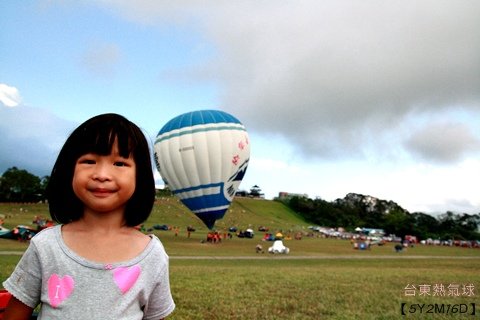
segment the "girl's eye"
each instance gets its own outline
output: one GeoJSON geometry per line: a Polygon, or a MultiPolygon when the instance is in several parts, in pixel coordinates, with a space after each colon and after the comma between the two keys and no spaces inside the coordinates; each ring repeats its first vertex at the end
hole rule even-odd
{"type": "Polygon", "coordinates": [[[81,164],[95,164],[95,160],[89,159],[80,159],[79,162],[81,164]]]}
{"type": "Polygon", "coordinates": [[[97,159],[94,154],[85,154],[81,156],[80,156],[77,161],[78,164],[90,164],[88,165],[96,164],[96,161],[97,159]]]}
{"type": "Polygon", "coordinates": [[[127,166],[127,163],[126,162],[118,161],[114,163],[114,166],[122,167],[127,166]]]}

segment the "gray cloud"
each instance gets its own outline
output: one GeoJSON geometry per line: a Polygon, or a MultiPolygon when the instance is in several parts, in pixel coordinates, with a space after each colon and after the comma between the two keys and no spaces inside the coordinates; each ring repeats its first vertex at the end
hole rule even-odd
{"type": "Polygon", "coordinates": [[[75,124],[59,118],[43,110],[20,105],[14,108],[8,108],[0,104],[0,137],[0,148],[2,156],[0,158],[0,175],[4,173],[8,168],[15,166],[38,176],[49,175],[54,162],[61,147],[69,134],[74,129],[75,124]]]}
{"type": "Polygon", "coordinates": [[[440,2],[428,2],[382,6],[377,2],[372,5],[326,5],[322,3],[308,7],[293,7],[280,12],[244,15],[231,22],[235,27],[216,33],[218,43],[227,54],[221,63],[219,72],[225,85],[224,105],[250,124],[255,130],[281,132],[306,153],[319,157],[360,154],[364,146],[361,142],[374,133],[379,137],[386,131],[391,131],[407,115],[418,110],[444,110],[455,104],[471,104],[474,109],[480,109],[480,66],[479,53],[480,23],[476,17],[480,6],[453,6],[440,2]]]}
{"type": "MultiPolygon", "coordinates": [[[[192,79],[216,81],[222,86],[221,107],[239,117],[250,130],[266,133],[281,134],[304,154],[322,158],[363,155],[367,144],[374,145],[395,133],[399,126],[416,112],[444,112],[455,106],[462,106],[473,112],[480,110],[480,18],[480,3],[476,1],[373,1],[308,1],[296,2],[220,1],[198,4],[192,1],[158,2],[144,0],[135,2],[125,1],[103,1],[103,5],[114,9],[133,21],[165,27],[166,23],[189,24],[196,32],[203,32],[216,48],[218,53],[207,66],[203,65],[189,73],[192,79]]],[[[464,153],[462,148],[450,149],[451,159],[459,159],[464,153]]],[[[409,142],[407,151],[419,152],[415,142],[409,142]]]]}
{"type": "Polygon", "coordinates": [[[480,139],[474,135],[468,127],[459,123],[435,123],[413,132],[411,136],[405,143],[406,148],[424,160],[445,163],[457,162],[461,157],[467,154],[480,151],[480,139]]]}

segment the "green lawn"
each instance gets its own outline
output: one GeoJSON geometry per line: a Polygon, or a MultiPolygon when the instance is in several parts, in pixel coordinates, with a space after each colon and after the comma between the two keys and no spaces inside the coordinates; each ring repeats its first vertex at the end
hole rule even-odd
{"type": "MultiPolygon", "coordinates": [[[[334,259],[286,260],[274,259],[260,260],[171,260],[172,291],[177,305],[177,309],[171,319],[402,319],[401,310],[402,303],[410,304],[468,304],[478,302],[478,291],[474,297],[458,296],[434,297],[432,290],[429,297],[410,297],[405,294],[407,285],[433,285],[468,284],[473,283],[477,289],[480,284],[480,259],[466,262],[453,259],[389,260],[334,259]]],[[[415,317],[421,319],[448,319],[452,316],[430,315],[417,313],[415,317]]]]}

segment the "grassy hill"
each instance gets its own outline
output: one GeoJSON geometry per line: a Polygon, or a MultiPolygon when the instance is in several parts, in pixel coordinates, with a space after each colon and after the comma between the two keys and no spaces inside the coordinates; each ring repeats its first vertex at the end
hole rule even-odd
{"type": "MultiPolygon", "coordinates": [[[[242,198],[235,198],[223,219],[217,220],[215,227],[216,230],[226,230],[230,227],[234,226],[240,229],[252,228],[256,230],[260,226],[265,226],[269,228],[273,231],[278,230],[292,230],[303,229],[308,223],[304,221],[302,217],[298,215],[280,202],[262,199],[242,198]]],[[[202,221],[200,220],[192,213],[175,197],[162,197],[157,200],[151,216],[145,224],[148,227],[156,223],[182,227],[190,225],[199,230],[207,230],[202,221]]]]}
{"type": "MultiPolygon", "coordinates": [[[[257,230],[259,226],[264,226],[269,227],[271,231],[282,230],[296,230],[305,228],[308,224],[298,215],[280,202],[269,200],[245,198],[235,198],[223,219],[217,221],[215,225],[215,229],[221,231],[226,230],[233,225],[239,229],[253,228],[257,230]]],[[[175,197],[171,196],[158,198],[155,204],[151,215],[145,224],[146,229],[158,224],[165,224],[171,226],[178,226],[181,228],[191,225],[199,232],[208,230],[200,219],[199,219],[192,213],[175,197]]],[[[4,216],[4,226],[9,229],[14,227],[19,224],[31,225],[34,216],[38,215],[49,218],[48,205],[44,204],[20,204],[0,203],[0,217],[4,216]]]]}
{"type": "MultiPolygon", "coordinates": [[[[202,241],[206,239],[206,235],[209,231],[207,227],[175,197],[171,196],[157,198],[151,215],[144,225],[147,230],[156,225],[167,225],[171,227],[179,227],[179,237],[175,236],[173,230],[169,232],[154,230],[155,234],[161,238],[171,255],[214,255],[251,254],[256,243],[261,240],[264,233],[257,230],[259,226],[267,226],[272,234],[280,230],[288,235],[296,231],[306,230],[308,224],[298,215],[280,202],[269,200],[245,198],[235,198],[223,219],[217,220],[215,230],[223,234],[227,232],[230,227],[234,226],[241,230],[252,228],[256,232],[255,240],[234,237],[235,241],[231,241],[220,250],[219,246],[202,246],[202,241]],[[197,230],[188,239],[186,229],[188,225],[193,227],[197,230]]],[[[49,217],[48,204],[22,204],[0,203],[0,217],[4,216],[4,227],[11,229],[18,225],[29,225],[37,228],[31,223],[35,216],[49,217]]],[[[27,247],[28,243],[22,242],[5,240],[0,242],[0,251],[23,250],[27,247]]],[[[305,250],[296,250],[299,254],[305,250]]]]}

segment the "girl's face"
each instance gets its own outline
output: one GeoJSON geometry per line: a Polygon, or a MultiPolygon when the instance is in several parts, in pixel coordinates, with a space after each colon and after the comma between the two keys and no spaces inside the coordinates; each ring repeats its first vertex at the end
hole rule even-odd
{"type": "Polygon", "coordinates": [[[88,153],[79,157],[75,165],[74,174],[72,184],[73,190],[76,195],[85,205],[85,210],[89,210],[97,213],[108,213],[116,211],[124,212],[125,206],[135,191],[136,179],[136,165],[132,156],[125,158],[120,156],[117,143],[115,143],[110,154],[105,156],[92,153],[88,153]]]}

